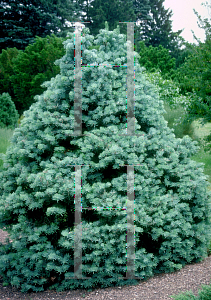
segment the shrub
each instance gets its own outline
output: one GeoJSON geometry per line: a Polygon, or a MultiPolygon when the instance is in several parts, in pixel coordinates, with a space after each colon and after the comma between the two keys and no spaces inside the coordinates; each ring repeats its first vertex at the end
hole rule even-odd
{"type": "Polygon", "coordinates": [[[35,42],[27,46],[24,51],[22,50],[12,49],[5,51],[4,49],[0,55],[0,67],[3,71],[2,76],[3,87],[1,87],[5,93],[5,87],[10,89],[12,98],[20,115],[26,110],[29,109],[30,105],[35,102],[34,96],[42,94],[46,88],[42,88],[42,83],[50,79],[59,73],[59,67],[54,64],[55,60],[61,58],[65,53],[63,45],[64,38],[59,38],[53,35],[44,38],[36,37],[35,42]]]}
{"type": "Polygon", "coordinates": [[[14,64],[13,59],[18,55],[20,51],[16,48],[6,48],[8,49],[3,49],[1,54],[0,55],[0,94],[2,94],[4,92],[8,92],[12,98],[13,100],[14,96],[14,88],[10,80],[12,75],[14,75],[14,64]]]}
{"type": "Polygon", "coordinates": [[[139,42],[140,52],[140,56],[139,61],[140,65],[143,65],[148,71],[152,72],[159,71],[159,69],[164,77],[169,77],[172,72],[174,72],[176,60],[173,58],[171,56],[168,49],[164,48],[161,44],[159,47],[155,47],[151,46],[147,47],[144,42],[145,41],[141,41],[139,42]]]}
{"type": "Polygon", "coordinates": [[[41,291],[47,288],[61,290],[82,288],[86,289],[119,285],[136,284],[138,279],[122,280],[118,277],[125,277],[127,262],[127,213],[123,207],[127,207],[127,169],[119,165],[135,164],[135,274],[144,280],[157,273],[179,270],[188,263],[202,261],[207,255],[207,250],[210,237],[210,207],[209,202],[211,193],[207,191],[206,177],[203,172],[203,164],[192,161],[189,157],[199,150],[197,143],[187,136],[182,139],[176,139],[172,129],[168,128],[163,116],[164,109],[155,87],[147,80],[137,60],[138,55],[134,52],[136,61],[135,68],[136,105],[135,110],[135,132],[138,136],[125,135],[127,122],[126,107],[126,68],[109,66],[108,63],[123,65],[127,63],[127,51],[126,36],[119,33],[119,28],[109,32],[107,27],[101,31],[94,42],[88,28],[83,28],[82,45],[82,61],[84,65],[98,63],[97,67],[82,67],[82,136],[75,136],[74,131],[74,33],[64,44],[67,53],[56,63],[60,65],[60,73],[44,85],[48,88],[25,113],[20,128],[16,128],[11,143],[4,157],[4,168],[0,175],[0,228],[6,227],[13,242],[0,246],[0,272],[5,282],[21,288],[22,292],[33,291],[41,291]],[[75,184],[75,175],[80,176],[75,170],[74,165],[83,165],[81,171],[83,184],[82,195],[82,275],[90,279],[74,279],[74,234],[75,206],[74,202],[75,184]],[[99,49],[89,49],[93,44],[100,45],[99,49]]]}
{"type": "Polygon", "coordinates": [[[156,72],[152,73],[146,72],[146,78],[157,87],[158,92],[160,97],[164,102],[164,107],[166,111],[164,115],[165,120],[168,121],[168,125],[170,128],[174,128],[174,133],[177,138],[181,138],[185,135],[189,135],[193,138],[194,132],[191,122],[187,122],[187,111],[191,104],[191,97],[186,95],[186,96],[180,94],[180,90],[179,85],[172,80],[167,80],[162,77],[160,72],[156,72]],[[174,108],[174,114],[170,111],[174,108]]]}
{"type": "Polygon", "coordinates": [[[19,115],[11,98],[9,94],[7,93],[2,93],[0,96],[0,126],[1,128],[5,128],[6,127],[10,129],[14,129],[16,127],[19,116],[19,115]]]}
{"type": "Polygon", "coordinates": [[[202,285],[202,289],[198,291],[198,296],[195,296],[191,290],[177,295],[175,295],[169,296],[175,300],[210,300],[211,298],[211,285],[202,285]]]}

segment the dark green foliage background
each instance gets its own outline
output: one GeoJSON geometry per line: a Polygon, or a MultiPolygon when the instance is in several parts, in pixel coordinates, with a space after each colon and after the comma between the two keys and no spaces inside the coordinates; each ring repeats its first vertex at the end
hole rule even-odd
{"type": "Polygon", "coordinates": [[[0,50],[15,47],[20,50],[24,50],[27,46],[35,41],[36,36],[45,37],[53,33],[57,36],[66,36],[67,28],[69,32],[71,29],[67,27],[66,21],[74,21],[79,20],[80,12],[77,4],[71,0],[23,0],[19,1],[11,0],[5,0],[0,2],[0,50]]]}
{"type": "MultiPolygon", "coordinates": [[[[200,27],[204,29],[206,38],[205,42],[201,42],[197,37],[195,37],[199,45],[188,45],[189,55],[185,59],[184,63],[176,70],[173,76],[174,81],[179,83],[181,89],[181,93],[185,95],[191,95],[192,99],[192,105],[188,108],[186,120],[191,122],[200,118],[201,118],[200,123],[205,125],[207,122],[211,122],[211,89],[210,85],[211,77],[211,69],[210,65],[211,55],[211,27],[210,18],[209,20],[206,18],[202,20],[198,13],[195,11],[200,27]]],[[[205,138],[205,151],[211,153],[211,134],[205,138]]],[[[209,9],[211,6],[207,3],[206,7],[209,9]]]]}
{"type": "Polygon", "coordinates": [[[3,50],[0,56],[1,81],[0,86],[0,92],[10,92],[10,94],[20,115],[32,105],[35,101],[34,96],[42,94],[46,88],[42,87],[42,83],[56,76],[60,72],[59,67],[54,64],[55,60],[62,57],[65,53],[64,48],[62,43],[64,42],[66,38],[59,38],[53,35],[44,38],[36,37],[35,42],[27,46],[24,51],[15,48],[3,50]]]}
{"type": "Polygon", "coordinates": [[[151,46],[147,47],[144,43],[145,42],[139,42],[139,46],[141,50],[139,54],[140,54],[140,58],[139,61],[140,65],[145,67],[149,72],[161,71],[162,76],[163,78],[167,78],[171,77],[171,73],[174,73],[176,60],[170,56],[169,51],[162,46],[156,47],[151,46]]]}
{"type": "MultiPolygon", "coordinates": [[[[110,66],[86,67],[82,69],[82,127],[84,136],[74,136],[74,35],[70,33],[70,38],[64,42],[66,53],[57,63],[60,67],[60,73],[43,85],[48,89],[44,93],[36,97],[36,101],[24,114],[21,127],[16,129],[12,138],[12,144],[4,157],[4,169],[0,174],[0,228],[6,227],[13,242],[6,245],[0,245],[0,271],[5,282],[21,288],[22,292],[33,291],[42,291],[48,287],[60,290],[68,289],[105,287],[115,285],[135,284],[136,280],[126,281],[117,279],[126,275],[126,245],[127,219],[126,210],[114,210],[110,208],[127,207],[127,169],[118,165],[141,164],[135,168],[135,236],[136,248],[135,257],[136,275],[144,279],[162,272],[171,272],[180,269],[188,263],[202,261],[207,255],[207,250],[210,239],[210,200],[211,192],[207,191],[207,184],[202,165],[188,158],[199,150],[199,146],[187,136],[182,139],[176,139],[172,129],[169,129],[163,116],[164,108],[155,87],[147,81],[138,62],[138,56],[136,52],[135,71],[136,100],[135,105],[135,133],[141,136],[119,136],[126,133],[126,68],[117,68],[110,66]],[[75,176],[74,165],[82,165],[82,208],[92,207],[93,211],[82,211],[82,268],[83,276],[92,277],[87,280],[70,279],[74,276],[74,203],[75,176]],[[98,207],[105,209],[93,210],[98,207]]],[[[127,64],[126,36],[120,35],[118,28],[112,32],[101,30],[95,41],[93,36],[89,35],[89,30],[85,27],[82,38],[82,64],[127,64]],[[99,49],[88,49],[94,45],[100,45],[99,49]]]]}

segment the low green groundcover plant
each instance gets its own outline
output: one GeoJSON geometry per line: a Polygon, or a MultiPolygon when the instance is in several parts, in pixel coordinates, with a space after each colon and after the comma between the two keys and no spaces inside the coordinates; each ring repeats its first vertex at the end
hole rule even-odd
{"type": "Polygon", "coordinates": [[[202,290],[201,288],[198,292],[198,296],[195,296],[192,291],[189,291],[176,295],[169,296],[175,300],[210,300],[211,298],[211,285],[202,285],[202,290]]]}
{"type": "Polygon", "coordinates": [[[97,67],[82,67],[82,136],[74,136],[74,34],[70,34],[70,38],[64,42],[66,53],[57,63],[60,67],[60,74],[45,83],[47,90],[41,95],[36,97],[37,101],[26,111],[20,127],[16,128],[9,147],[5,155],[0,156],[4,159],[4,167],[0,175],[0,228],[5,228],[9,232],[12,242],[0,246],[0,270],[5,284],[11,284],[21,289],[22,292],[41,291],[47,288],[61,290],[82,288],[87,289],[139,283],[137,279],[123,280],[118,277],[126,277],[127,257],[127,211],[122,208],[127,207],[127,169],[124,165],[134,165],[135,213],[135,275],[144,280],[157,273],[172,272],[180,269],[187,264],[202,261],[207,255],[207,250],[210,239],[210,195],[208,191],[202,163],[197,163],[189,158],[201,148],[190,137],[176,138],[172,129],[168,127],[163,115],[165,109],[156,89],[146,78],[138,62],[138,55],[135,51],[135,135],[127,135],[126,87],[127,67],[114,67],[114,65],[127,65],[127,37],[119,33],[119,27],[111,32],[107,27],[97,35],[96,40],[90,35],[88,28],[82,28],[82,61],[83,65],[96,63],[97,67]],[[74,233],[75,211],[74,195],[75,191],[75,165],[81,165],[82,185],[82,275],[90,279],[74,279],[74,233]]]}

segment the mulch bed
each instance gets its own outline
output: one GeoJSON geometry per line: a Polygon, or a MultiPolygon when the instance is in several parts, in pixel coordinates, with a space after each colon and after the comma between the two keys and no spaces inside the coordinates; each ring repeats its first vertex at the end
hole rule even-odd
{"type": "Polygon", "coordinates": [[[75,290],[60,292],[53,291],[51,290],[47,290],[42,292],[32,293],[23,293],[15,287],[9,286],[4,287],[2,278],[0,275],[0,299],[3,300],[3,299],[8,300],[32,300],[30,299],[37,300],[53,300],[51,299],[60,300],[70,300],[68,299],[75,300],[79,300],[83,299],[90,293],[85,290],[75,290]]]}

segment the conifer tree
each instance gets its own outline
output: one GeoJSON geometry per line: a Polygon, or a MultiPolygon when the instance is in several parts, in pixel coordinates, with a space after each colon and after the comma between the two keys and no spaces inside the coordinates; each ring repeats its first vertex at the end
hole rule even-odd
{"type": "Polygon", "coordinates": [[[187,136],[182,139],[176,139],[173,130],[169,128],[163,116],[164,108],[155,87],[147,81],[138,62],[138,55],[135,51],[135,135],[127,135],[126,86],[127,43],[125,35],[120,34],[119,27],[113,31],[109,31],[107,26],[97,36],[96,41],[87,28],[82,28],[82,132],[83,136],[74,134],[74,34],[70,33],[70,38],[64,42],[66,53],[57,63],[60,67],[60,74],[45,83],[47,90],[41,95],[37,96],[37,101],[25,112],[20,128],[16,128],[9,147],[4,157],[4,168],[0,174],[0,228],[4,227],[10,234],[11,242],[0,246],[0,272],[5,282],[20,288],[23,292],[30,291],[41,291],[49,287],[59,290],[83,288],[87,289],[94,288],[137,283],[137,279],[120,280],[125,276],[127,263],[127,188],[127,168],[121,165],[139,165],[134,167],[135,205],[135,275],[142,279],[146,279],[156,273],[171,272],[180,269],[188,263],[202,261],[207,255],[210,226],[210,194],[207,190],[206,177],[203,173],[202,164],[192,161],[189,157],[199,150],[197,143],[187,136]],[[86,279],[74,279],[74,232],[75,208],[74,198],[75,188],[75,166],[81,166],[82,186],[82,226],[82,274],[86,279]],[[100,46],[99,49],[89,49],[93,45],[100,46]]]}
{"type": "Polygon", "coordinates": [[[23,0],[19,1],[13,0],[5,0],[0,2],[0,54],[3,49],[15,47],[20,50],[20,49],[24,50],[27,45],[34,42],[35,36],[44,37],[53,33],[58,36],[64,36],[64,34],[68,28],[66,22],[69,21],[69,22],[79,20],[80,13],[77,4],[71,0],[23,0]]]}
{"type": "Polygon", "coordinates": [[[6,127],[12,129],[13,129],[17,126],[17,122],[19,117],[19,115],[9,93],[4,93],[0,94],[0,128],[4,128],[6,127]]]}
{"type": "Polygon", "coordinates": [[[150,46],[157,47],[161,45],[165,48],[171,50],[172,54],[178,50],[180,41],[180,34],[182,33],[182,29],[176,32],[172,32],[172,22],[171,18],[173,14],[172,10],[166,9],[165,8],[163,3],[166,1],[162,0],[150,0],[150,11],[151,19],[148,19],[143,25],[142,31],[143,31],[141,38],[145,42],[146,46],[150,46]]]}

